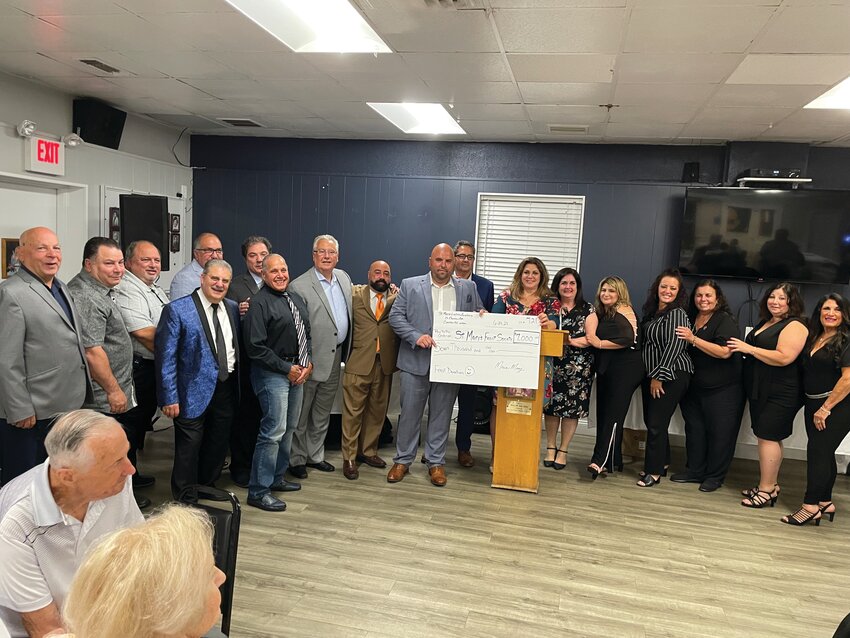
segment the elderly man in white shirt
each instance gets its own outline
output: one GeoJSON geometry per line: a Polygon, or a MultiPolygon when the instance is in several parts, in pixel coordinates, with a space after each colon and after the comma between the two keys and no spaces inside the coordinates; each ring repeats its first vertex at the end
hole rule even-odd
{"type": "Polygon", "coordinates": [[[0,621],[5,624],[12,638],[39,637],[62,627],[60,610],[74,575],[88,548],[106,533],[143,522],[143,517],[133,497],[131,477],[135,471],[127,456],[129,444],[121,427],[112,417],[90,410],[77,410],[65,414],[57,420],[44,442],[49,456],[46,461],[8,483],[0,492],[0,621]]]}

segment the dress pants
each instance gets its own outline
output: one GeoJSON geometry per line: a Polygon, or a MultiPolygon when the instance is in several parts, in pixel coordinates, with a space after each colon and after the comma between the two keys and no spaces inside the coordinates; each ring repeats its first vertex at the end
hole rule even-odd
{"type": "Polygon", "coordinates": [[[663,394],[658,398],[652,398],[650,394],[650,378],[645,378],[642,383],[642,390],[644,422],[647,428],[647,437],[644,470],[647,474],[658,475],[663,473],[665,465],[669,464],[670,458],[670,453],[668,432],[671,418],[676,408],[687,390],[691,376],[688,372],[676,371],[676,378],[672,381],[663,382],[663,394]]]}
{"type": "Polygon", "coordinates": [[[429,466],[444,465],[452,411],[459,389],[459,384],[435,383],[430,382],[428,375],[417,375],[402,371],[400,375],[401,379],[401,413],[399,418],[397,438],[397,453],[393,462],[408,465],[414,461],[420,440],[421,422],[426,402],[429,410],[425,444],[425,457],[429,466]]]}
{"type": "Polygon", "coordinates": [[[157,409],[155,370],[155,365],[153,360],[134,355],[133,360],[133,379],[137,404],[135,407],[123,413],[111,415],[120,423],[126,434],[130,445],[128,457],[135,468],[137,464],[137,451],[143,448],[145,435],[150,426],[157,409]]]}
{"type": "Polygon", "coordinates": [[[298,466],[307,463],[318,463],[324,460],[324,443],[327,433],[331,411],[340,383],[341,347],[337,347],[330,375],[326,381],[318,382],[308,379],[305,383],[300,417],[292,439],[290,466],[298,466]]]}
{"type": "Polygon", "coordinates": [[[195,484],[210,486],[219,478],[227,453],[231,429],[236,412],[238,396],[237,387],[237,375],[234,371],[226,381],[217,383],[212,399],[202,415],[191,419],[179,416],[174,419],[174,434],[175,438],[174,461],[171,482],[172,492],[175,497],[187,486],[195,484]]]}
{"type": "Polygon", "coordinates": [[[478,386],[470,385],[460,385],[457,398],[458,408],[457,422],[455,436],[455,442],[458,452],[469,452],[471,448],[471,437],[474,426],[474,414],[475,402],[478,386]]]}
{"type": "Polygon", "coordinates": [[[823,404],[825,399],[805,399],[805,424],[808,438],[807,449],[807,482],[804,503],[813,505],[832,500],[832,492],[837,474],[837,467],[835,453],[838,447],[850,431],[850,401],[846,398],[833,407],[831,413],[826,420],[826,427],[823,431],[815,429],[813,420],[814,414],[823,404]]]}
{"type": "Polygon", "coordinates": [[[742,384],[736,382],[718,388],[708,389],[698,388],[692,384],[687,391],[680,405],[685,424],[685,443],[687,455],[687,473],[690,477],[721,486],[733,459],[745,403],[742,384]]]}
{"type": "Polygon", "coordinates": [[[609,472],[623,464],[622,455],[622,441],[623,423],[627,415],[633,394],[640,385],[645,374],[639,352],[635,360],[626,365],[610,365],[604,374],[597,374],[597,416],[596,439],[591,462],[600,467],[606,467],[609,472]]]}
{"type": "Polygon", "coordinates": [[[54,419],[47,419],[37,420],[32,428],[26,429],[15,427],[4,419],[0,419],[0,485],[4,485],[47,459],[47,453],[44,447],[44,441],[54,419]]]}
{"type": "MultiPolygon", "coordinates": [[[[252,373],[247,366],[239,364],[243,371],[240,377],[241,382],[239,412],[231,430],[230,447],[230,475],[241,482],[248,482],[262,415],[261,407],[252,385],[251,377],[252,373]]],[[[291,431],[294,427],[294,424],[289,427],[291,439],[291,431]]]]}
{"type": "Polygon", "coordinates": [[[380,362],[380,356],[377,352],[370,375],[364,376],[347,372],[343,372],[343,405],[341,446],[343,460],[354,461],[357,455],[373,456],[377,454],[379,437],[382,430],[387,411],[393,376],[385,374],[380,362]]]}

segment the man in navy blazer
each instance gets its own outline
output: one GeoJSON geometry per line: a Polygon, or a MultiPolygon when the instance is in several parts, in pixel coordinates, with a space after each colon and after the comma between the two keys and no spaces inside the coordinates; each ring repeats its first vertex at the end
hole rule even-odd
{"type": "MultiPolygon", "coordinates": [[[[474,411],[475,399],[478,386],[470,385],[460,385],[457,399],[458,405],[458,414],[455,441],[458,452],[458,463],[464,467],[474,467],[474,459],[470,452],[471,446],[471,436],[474,424],[474,411]]],[[[475,257],[475,247],[470,241],[460,240],[454,245],[455,263],[454,274],[456,278],[470,280],[475,283],[480,298],[484,308],[491,313],[494,302],[494,287],[493,282],[474,273],[473,268],[475,257]]]]}
{"type": "Polygon", "coordinates": [[[443,487],[446,483],[444,464],[452,410],[459,388],[459,384],[433,383],[429,380],[431,348],[435,345],[432,336],[434,312],[438,310],[455,311],[477,311],[483,309],[477,290],[471,281],[453,278],[454,252],[449,244],[438,244],[432,251],[429,261],[430,274],[404,279],[390,313],[389,322],[400,341],[397,364],[400,370],[401,406],[397,436],[397,453],[387,478],[390,483],[401,481],[415,458],[419,442],[420,426],[426,402],[429,408],[428,424],[425,447],[425,456],[432,485],[443,487]]]}
{"type": "Polygon", "coordinates": [[[200,279],[200,288],[189,295],[175,300],[164,307],[155,335],[155,354],[158,402],[165,416],[173,419],[175,439],[174,463],[171,482],[173,495],[177,496],[187,485],[198,484],[212,486],[219,476],[228,450],[229,438],[238,403],[239,314],[237,303],[225,298],[232,275],[231,265],[222,260],[212,259],[205,264],[200,279]]]}

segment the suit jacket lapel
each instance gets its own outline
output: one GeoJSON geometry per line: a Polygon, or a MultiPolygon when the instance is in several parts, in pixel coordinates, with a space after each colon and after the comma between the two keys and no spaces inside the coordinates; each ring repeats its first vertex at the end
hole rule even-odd
{"type": "Polygon", "coordinates": [[[316,293],[326,310],[332,323],[336,326],[334,315],[330,303],[324,290],[323,285],[318,279],[315,268],[311,273],[311,282],[316,293]]]}
{"type": "MultiPolygon", "coordinates": [[[[366,310],[372,317],[377,319],[371,307],[371,295],[370,288],[367,284],[361,291],[361,300],[364,305],[366,310]]],[[[384,314],[386,314],[386,310],[385,308],[384,314]]]]}
{"type": "Polygon", "coordinates": [[[200,322],[206,336],[208,344],[214,357],[216,353],[215,342],[214,336],[212,334],[204,307],[200,299],[200,294],[202,294],[199,290],[195,290],[191,296],[196,308],[200,322]]]}
{"type": "Polygon", "coordinates": [[[452,276],[452,281],[455,288],[456,298],[456,310],[462,310],[463,288],[461,280],[457,279],[456,277],[452,276]]]}
{"type": "Polygon", "coordinates": [[[232,338],[236,361],[239,362],[239,341],[238,337],[239,333],[238,331],[239,327],[238,308],[235,308],[225,300],[221,303],[225,303],[225,307],[227,311],[227,315],[230,321],[232,334],[232,338]]]}
{"type": "Polygon", "coordinates": [[[422,289],[429,315],[433,323],[434,310],[433,305],[433,301],[431,291],[431,280],[430,275],[425,275],[421,282],[422,289]]]}
{"type": "Polygon", "coordinates": [[[259,287],[253,277],[250,273],[246,273],[244,276],[249,289],[254,296],[259,292],[259,287]]]}
{"type": "MultiPolygon", "coordinates": [[[[50,307],[53,310],[59,315],[69,328],[74,329],[69,319],[52,295],[40,281],[31,280],[29,284],[32,290],[36,292],[50,307]]],[[[65,296],[73,315],[73,307],[70,301],[70,295],[66,294],[65,296]]],[[[54,279],[53,285],[59,285],[62,291],[61,285],[54,279]]]]}

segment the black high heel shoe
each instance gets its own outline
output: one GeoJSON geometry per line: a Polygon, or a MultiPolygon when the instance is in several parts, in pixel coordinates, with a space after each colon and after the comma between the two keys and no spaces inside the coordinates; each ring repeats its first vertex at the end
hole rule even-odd
{"type": "Polygon", "coordinates": [[[784,523],[796,526],[802,526],[812,522],[814,522],[815,526],[819,526],[822,518],[822,511],[819,507],[818,511],[812,512],[802,507],[794,513],[785,516],[780,519],[784,523]]]}
{"type": "Polygon", "coordinates": [[[594,481],[600,476],[604,476],[608,473],[604,468],[600,469],[599,467],[594,464],[587,465],[587,470],[591,475],[594,481]]]}
{"type": "Polygon", "coordinates": [[[647,473],[635,484],[639,487],[646,488],[653,487],[661,482],[661,475],[657,479],[651,474],[647,473]]]}
{"type": "MultiPolygon", "coordinates": [[[[566,463],[559,463],[553,460],[552,467],[556,470],[561,470],[566,467],[566,463]]],[[[557,459],[557,455],[562,452],[566,457],[567,453],[567,450],[556,449],[555,459],[557,459]]]]}
{"type": "Polygon", "coordinates": [[[756,488],[755,492],[750,496],[746,497],[746,499],[741,501],[742,506],[750,508],[763,508],[767,506],[774,507],[779,495],[778,485],[774,485],[774,490],[770,492],[766,492],[756,488]]]}
{"type": "Polygon", "coordinates": [[[821,506],[819,504],[819,509],[822,516],[824,515],[828,516],[828,521],[833,522],[836,512],[835,506],[831,501],[825,505],[821,506]],[[831,511],[827,511],[830,507],[834,507],[831,511]]]}
{"type": "MultiPolygon", "coordinates": [[[[554,458],[553,460],[546,460],[544,459],[543,463],[544,467],[553,467],[554,462],[554,458]]],[[[556,456],[557,454],[557,448],[553,447],[547,447],[546,449],[547,453],[550,450],[556,450],[556,456]]]]}

